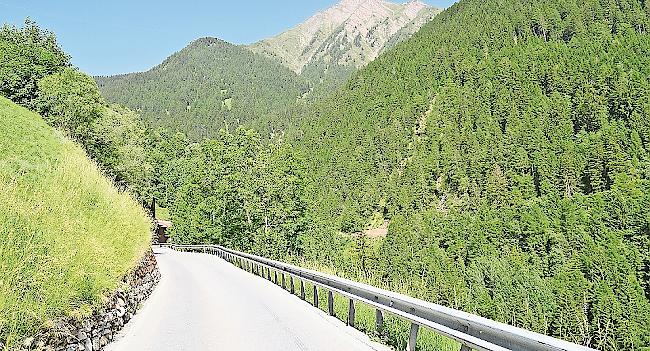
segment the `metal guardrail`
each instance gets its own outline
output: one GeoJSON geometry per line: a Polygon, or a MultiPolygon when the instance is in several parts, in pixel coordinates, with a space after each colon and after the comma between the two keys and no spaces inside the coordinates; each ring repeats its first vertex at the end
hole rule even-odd
{"type": "Polygon", "coordinates": [[[291,293],[295,293],[294,288],[294,278],[300,281],[300,298],[305,299],[305,280],[313,285],[313,306],[318,307],[319,302],[317,286],[328,291],[328,313],[334,315],[334,307],[333,293],[337,293],[349,298],[348,325],[354,326],[356,301],[376,308],[376,324],[378,331],[383,329],[384,313],[389,313],[411,322],[411,327],[407,345],[407,351],[414,351],[419,329],[425,327],[461,343],[461,351],[477,350],[488,351],[522,350],[541,351],[556,351],[565,350],[596,351],[589,348],[509,325],[407,296],[338,277],[249,254],[240,252],[216,245],[172,245],[164,245],[178,251],[199,252],[213,254],[247,271],[271,280],[273,274],[275,283],[286,289],[286,278],[288,274],[291,293]],[[277,279],[281,274],[281,284],[277,279]]]}

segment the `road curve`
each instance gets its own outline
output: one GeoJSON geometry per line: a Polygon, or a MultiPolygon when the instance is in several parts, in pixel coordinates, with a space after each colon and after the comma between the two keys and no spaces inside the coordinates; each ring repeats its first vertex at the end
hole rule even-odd
{"type": "Polygon", "coordinates": [[[317,309],[266,280],[237,268],[214,255],[178,252],[165,248],[154,248],[162,278],[154,293],[116,339],[106,350],[111,351],[143,351],[214,350],[289,351],[293,350],[326,351],[366,351],[370,350],[387,351],[388,348],[373,342],[365,335],[317,309]]]}

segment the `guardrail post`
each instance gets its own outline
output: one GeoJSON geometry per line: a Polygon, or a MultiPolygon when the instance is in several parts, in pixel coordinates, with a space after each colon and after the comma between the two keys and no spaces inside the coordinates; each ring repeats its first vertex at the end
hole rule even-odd
{"type": "Polygon", "coordinates": [[[293,275],[291,275],[289,276],[290,280],[290,291],[292,295],[295,294],[295,290],[294,283],[293,275]]]}
{"type": "Polygon", "coordinates": [[[407,351],[415,351],[416,347],[416,343],[419,329],[419,325],[415,323],[412,323],[407,344],[407,351]]]}
{"type": "Polygon", "coordinates": [[[300,280],[300,298],[303,300],[305,300],[305,288],[304,281],[302,280],[300,280]]]}
{"type": "Polygon", "coordinates": [[[348,321],[348,325],[352,327],[355,327],[355,306],[354,301],[353,299],[349,299],[349,304],[348,321]]]}
{"type": "Polygon", "coordinates": [[[281,272],[282,278],[282,287],[285,291],[286,289],[286,283],[284,271],[282,274],[281,272]]]}
{"type": "Polygon", "coordinates": [[[376,329],[379,334],[382,334],[383,332],[384,320],[383,311],[376,309],[376,329]]]}
{"type": "Polygon", "coordinates": [[[318,289],[316,285],[313,285],[313,303],[314,307],[319,308],[318,289]]]}
{"type": "Polygon", "coordinates": [[[328,290],[328,311],[330,316],[334,316],[335,315],[334,308],[334,303],[333,292],[330,290],[328,290]]]}
{"type": "Polygon", "coordinates": [[[277,272],[278,274],[277,270],[274,270],[274,282],[277,286],[278,282],[278,276],[277,272]]]}

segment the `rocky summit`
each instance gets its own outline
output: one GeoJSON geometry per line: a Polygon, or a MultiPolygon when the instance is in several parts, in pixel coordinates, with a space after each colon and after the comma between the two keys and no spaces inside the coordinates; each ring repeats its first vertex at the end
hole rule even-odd
{"type": "Polygon", "coordinates": [[[313,16],[300,25],[277,36],[263,40],[249,46],[252,51],[274,58],[300,75],[310,65],[316,65],[326,70],[336,66],[360,68],[375,59],[381,52],[413,34],[424,24],[441,11],[416,0],[403,4],[397,4],[381,0],[343,0],[334,6],[313,16]]]}

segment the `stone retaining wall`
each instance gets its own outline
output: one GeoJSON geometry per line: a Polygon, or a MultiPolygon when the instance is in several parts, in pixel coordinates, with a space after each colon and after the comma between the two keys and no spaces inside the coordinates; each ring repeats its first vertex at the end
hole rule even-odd
{"type": "MultiPolygon", "coordinates": [[[[17,349],[21,351],[35,350],[42,351],[95,351],[102,350],[134,315],[142,302],[149,297],[160,279],[160,275],[155,258],[151,250],[149,250],[138,266],[123,279],[125,287],[117,290],[109,299],[102,309],[96,311],[89,317],[81,321],[70,319],[63,319],[56,322],[52,328],[25,340],[17,349]]],[[[0,351],[2,347],[0,343],[0,351]]]]}

